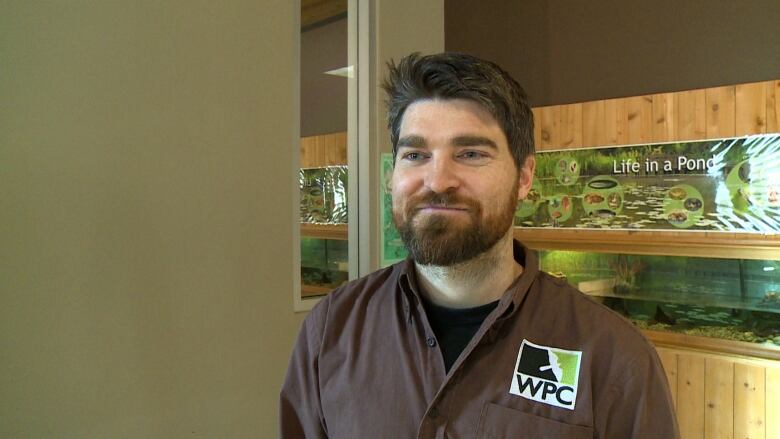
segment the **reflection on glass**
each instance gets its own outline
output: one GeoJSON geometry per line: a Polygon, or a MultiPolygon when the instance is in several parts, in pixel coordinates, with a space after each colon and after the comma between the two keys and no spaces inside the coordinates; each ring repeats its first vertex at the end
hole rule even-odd
{"type": "Polygon", "coordinates": [[[631,255],[565,251],[545,251],[540,253],[542,269],[558,276],[565,276],[568,282],[587,294],[628,318],[640,328],[764,344],[771,346],[780,346],[780,269],[778,261],[631,255]]]}
{"type": "Polygon", "coordinates": [[[324,167],[301,169],[299,174],[301,223],[336,224],[347,224],[347,166],[327,166],[324,167]]]}

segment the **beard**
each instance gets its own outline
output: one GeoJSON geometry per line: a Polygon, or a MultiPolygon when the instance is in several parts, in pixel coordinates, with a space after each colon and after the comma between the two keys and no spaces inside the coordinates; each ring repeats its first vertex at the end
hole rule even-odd
{"type": "Polygon", "coordinates": [[[504,200],[499,200],[500,204],[494,213],[485,216],[483,206],[479,201],[449,193],[440,193],[428,192],[412,197],[398,209],[393,208],[393,220],[408,251],[413,260],[420,265],[449,266],[471,260],[486,252],[505,236],[512,225],[518,200],[517,197],[519,182],[517,182],[504,200]],[[417,219],[419,206],[467,206],[468,222],[464,224],[463,218],[450,218],[449,215],[431,214],[417,219]]]}

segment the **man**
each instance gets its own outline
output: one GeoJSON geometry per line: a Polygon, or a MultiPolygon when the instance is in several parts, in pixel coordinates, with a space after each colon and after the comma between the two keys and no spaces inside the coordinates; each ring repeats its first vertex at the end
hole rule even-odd
{"type": "Polygon", "coordinates": [[[395,163],[392,181],[393,217],[410,254],[409,259],[338,288],[319,303],[304,321],[281,394],[281,430],[283,438],[507,438],[675,438],[679,435],[665,376],[654,349],[632,325],[562,281],[538,270],[538,257],[512,238],[515,205],[529,193],[534,173],[533,118],[522,88],[498,66],[466,55],[446,53],[422,57],[414,54],[391,66],[385,86],[395,163]]]}

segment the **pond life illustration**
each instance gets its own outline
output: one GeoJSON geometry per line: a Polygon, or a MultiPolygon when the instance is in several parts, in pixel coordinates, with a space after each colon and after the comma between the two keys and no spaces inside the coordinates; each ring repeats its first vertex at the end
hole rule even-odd
{"type": "Polygon", "coordinates": [[[686,230],[773,233],[780,231],[780,133],[715,140],[538,152],[535,181],[527,198],[518,202],[514,224],[519,227],[598,229],[619,229],[686,230]]]}

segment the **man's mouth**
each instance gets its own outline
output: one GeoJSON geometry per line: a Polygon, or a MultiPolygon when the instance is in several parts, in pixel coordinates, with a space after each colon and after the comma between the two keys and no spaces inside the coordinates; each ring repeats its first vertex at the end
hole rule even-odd
{"type": "Polygon", "coordinates": [[[434,205],[425,205],[417,208],[416,209],[417,212],[435,213],[466,213],[469,209],[466,207],[456,206],[434,205]]]}

